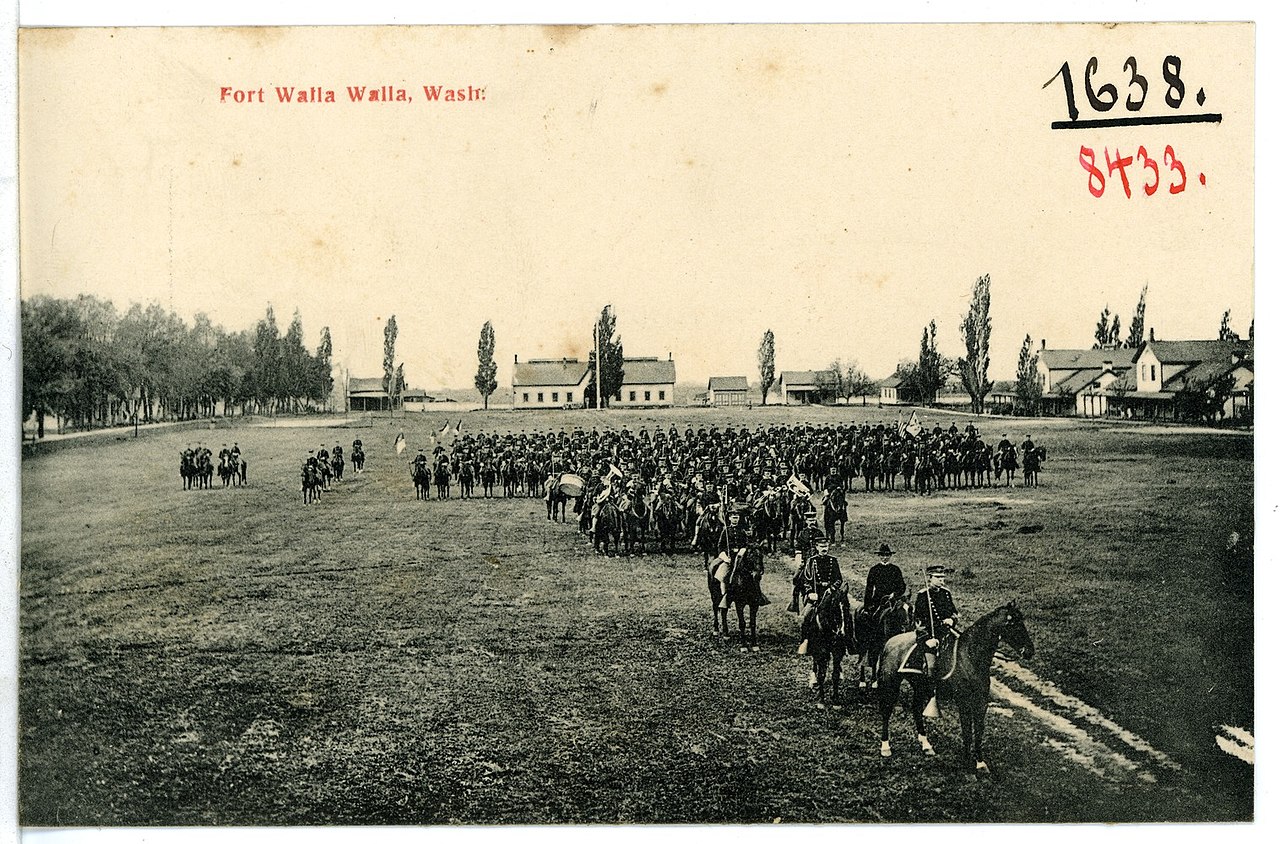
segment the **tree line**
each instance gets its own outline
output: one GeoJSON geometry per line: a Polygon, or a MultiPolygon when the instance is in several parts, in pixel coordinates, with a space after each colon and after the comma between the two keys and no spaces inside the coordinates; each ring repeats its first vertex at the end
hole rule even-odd
{"type": "Polygon", "coordinates": [[[332,343],[328,327],[323,328],[314,353],[304,346],[301,316],[296,310],[283,336],[271,307],[252,329],[233,332],[214,324],[205,313],[196,314],[191,324],[155,303],[144,306],[135,303],[122,314],[111,301],[84,294],[72,299],[37,296],[21,302],[23,419],[35,417],[38,437],[44,437],[46,417],[57,417],[59,427],[85,428],[213,417],[219,415],[296,412],[326,404],[332,392],[332,343]]]}

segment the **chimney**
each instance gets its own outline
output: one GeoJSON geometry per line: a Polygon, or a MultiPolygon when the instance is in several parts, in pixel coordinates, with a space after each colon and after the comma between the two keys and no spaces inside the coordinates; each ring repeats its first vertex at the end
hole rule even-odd
{"type": "Polygon", "coordinates": [[[1154,342],[1155,340],[1154,327],[1149,328],[1149,341],[1154,342]]]}
{"type": "Polygon", "coordinates": [[[669,356],[668,358],[669,362],[673,362],[673,352],[669,351],[669,356]]]}
{"type": "Polygon", "coordinates": [[[1046,350],[1046,339],[1042,338],[1041,346],[1041,350],[1044,351],[1046,350]]]}
{"type": "Polygon", "coordinates": [[[514,364],[518,364],[518,354],[517,354],[515,355],[514,356],[514,364]]]}

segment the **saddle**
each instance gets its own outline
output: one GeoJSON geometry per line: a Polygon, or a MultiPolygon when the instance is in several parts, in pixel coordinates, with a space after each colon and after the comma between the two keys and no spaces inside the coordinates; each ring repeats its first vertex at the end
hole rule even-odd
{"type": "MultiPolygon", "coordinates": [[[[946,680],[950,678],[955,668],[959,637],[956,633],[947,633],[940,640],[934,674],[936,680],[946,680]]],[[[926,650],[918,639],[905,654],[902,663],[897,670],[897,674],[926,674],[925,656],[926,650]]]]}

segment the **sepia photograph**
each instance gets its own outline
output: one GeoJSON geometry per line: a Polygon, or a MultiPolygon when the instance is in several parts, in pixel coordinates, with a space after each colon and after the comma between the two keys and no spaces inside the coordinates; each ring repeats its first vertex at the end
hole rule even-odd
{"type": "Polygon", "coordinates": [[[1249,823],[1255,822],[1255,24],[1218,22],[176,27],[20,27],[16,37],[21,439],[17,581],[17,817],[22,828],[362,826],[1249,823]]]}

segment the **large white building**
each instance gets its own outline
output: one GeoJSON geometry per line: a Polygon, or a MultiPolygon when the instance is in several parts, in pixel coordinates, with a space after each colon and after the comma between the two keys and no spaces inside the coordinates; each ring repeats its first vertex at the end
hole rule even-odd
{"type": "MultiPolygon", "coordinates": [[[[584,407],[589,377],[588,364],[575,358],[535,359],[521,363],[516,355],[513,368],[512,399],[514,409],[584,407]]],[[[623,385],[610,401],[612,407],[673,407],[675,402],[675,366],[670,353],[667,361],[654,357],[624,358],[623,385]]]]}

